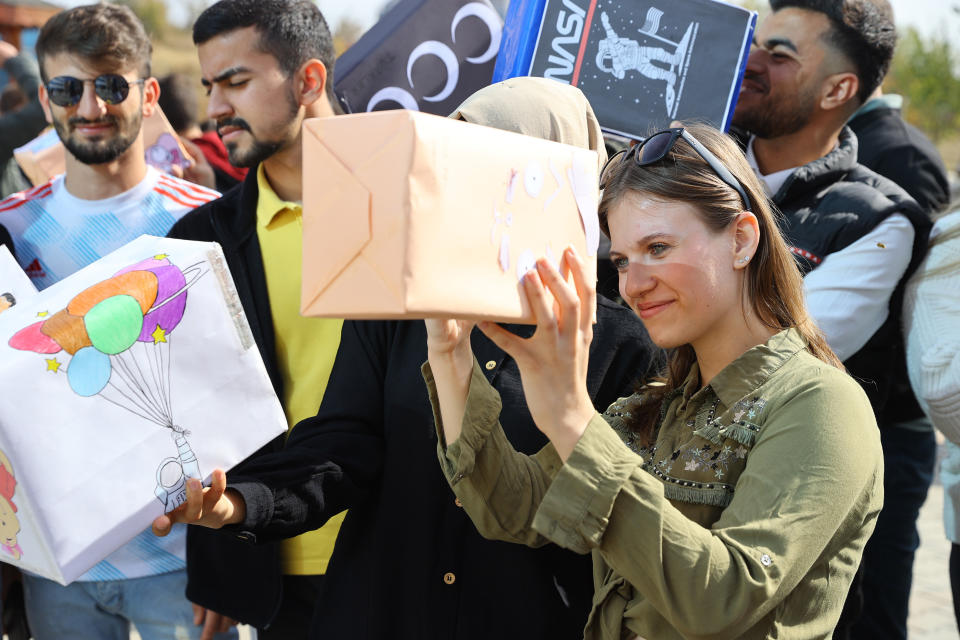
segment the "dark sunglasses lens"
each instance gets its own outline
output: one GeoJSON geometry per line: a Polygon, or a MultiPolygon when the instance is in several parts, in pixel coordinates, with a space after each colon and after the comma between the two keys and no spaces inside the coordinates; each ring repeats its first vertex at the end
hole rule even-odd
{"type": "Polygon", "coordinates": [[[47,91],[51,102],[59,106],[71,106],[79,102],[82,96],[83,90],[83,83],[78,79],[66,76],[60,76],[50,80],[47,85],[47,91]]]}
{"type": "Polygon", "coordinates": [[[128,95],[129,89],[129,85],[126,79],[119,75],[113,74],[105,74],[96,78],[94,84],[97,95],[107,103],[112,105],[120,103],[124,101],[128,95]]]}
{"type": "Polygon", "coordinates": [[[664,158],[670,150],[675,138],[672,131],[662,131],[651,136],[644,141],[639,152],[638,164],[642,165],[654,163],[664,158]]]}

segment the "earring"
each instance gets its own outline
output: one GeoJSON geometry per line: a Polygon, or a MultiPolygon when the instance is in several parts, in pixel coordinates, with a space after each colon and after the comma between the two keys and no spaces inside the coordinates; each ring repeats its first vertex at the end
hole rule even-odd
{"type": "Polygon", "coordinates": [[[746,256],[742,258],[740,258],[738,262],[741,264],[745,264],[750,260],[750,256],[746,256]]]}

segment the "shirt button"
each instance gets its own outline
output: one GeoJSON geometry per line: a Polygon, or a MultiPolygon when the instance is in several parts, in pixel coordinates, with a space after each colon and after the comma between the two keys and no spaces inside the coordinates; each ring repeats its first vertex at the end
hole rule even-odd
{"type": "Polygon", "coordinates": [[[496,366],[496,361],[492,360],[486,362],[485,367],[488,370],[493,370],[496,366]]]}
{"type": "Polygon", "coordinates": [[[760,559],[762,565],[769,567],[773,562],[772,558],[767,554],[763,554],[760,559]]]}
{"type": "Polygon", "coordinates": [[[446,572],[443,577],[444,582],[448,585],[453,585],[456,579],[456,575],[450,572],[446,572]]]}
{"type": "Polygon", "coordinates": [[[461,500],[457,497],[454,502],[457,507],[461,507],[461,509],[463,505],[461,500]]]}

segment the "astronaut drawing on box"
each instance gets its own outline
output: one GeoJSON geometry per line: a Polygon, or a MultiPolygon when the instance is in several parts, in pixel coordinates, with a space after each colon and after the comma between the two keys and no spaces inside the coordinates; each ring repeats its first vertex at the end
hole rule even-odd
{"type": "Polygon", "coordinates": [[[178,450],[178,456],[164,459],[157,469],[157,485],[155,491],[157,499],[164,505],[164,512],[168,512],[180,506],[186,499],[186,478],[193,478],[202,479],[198,461],[186,437],[190,433],[176,427],[172,428],[171,435],[178,450]]]}
{"type": "Polygon", "coordinates": [[[611,74],[619,80],[625,79],[628,71],[635,71],[648,79],[666,82],[665,95],[667,114],[672,117],[676,112],[675,105],[678,92],[677,85],[679,80],[685,72],[684,63],[691,45],[695,30],[695,23],[690,24],[680,42],[673,42],[656,34],[664,12],[652,6],[648,11],[644,24],[638,31],[643,36],[656,39],[671,46],[672,54],[665,48],[654,46],[641,46],[639,41],[618,36],[612,27],[609,17],[606,12],[601,12],[601,20],[607,36],[598,43],[596,63],[599,70],[611,74]]]}

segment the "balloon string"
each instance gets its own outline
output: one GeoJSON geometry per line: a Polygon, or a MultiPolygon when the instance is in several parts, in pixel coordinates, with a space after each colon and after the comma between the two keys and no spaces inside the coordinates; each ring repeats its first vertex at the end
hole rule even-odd
{"type": "Polygon", "coordinates": [[[137,398],[135,399],[130,397],[117,388],[134,406],[147,412],[154,416],[154,421],[161,423],[167,422],[162,412],[157,410],[145,395],[142,389],[139,388],[133,375],[129,370],[122,358],[114,355],[114,361],[116,365],[115,370],[118,374],[118,378],[127,385],[129,392],[137,398]]]}
{"type": "Polygon", "coordinates": [[[171,360],[169,346],[160,350],[161,370],[162,377],[165,381],[166,390],[165,395],[168,412],[171,422],[173,422],[172,395],[171,388],[170,365],[171,360]],[[164,360],[166,366],[164,367],[164,360]]]}
{"type": "MultiPolygon", "coordinates": [[[[146,393],[151,400],[154,407],[163,415],[163,405],[153,385],[150,384],[150,381],[144,373],[137,358],[135,358],[133,354],[125,351],[123,355],[129,355],[130,364],[135,367],[146,393]]],[[[168,421],[170,417],[164,416],[168,421]]]]}
{"type": "Polygon", "coordinates": [[[136,398],[131,396],[132,394],[129,386],[129,382],[122,376],[118,374],[116,383],[110,382],[114,389],[125,399],[128,404],[139,412],[147,415],[151,421],[164,426],[165,420],[153,411],[148,408],[140,401],[136,398]],[[122,387],[126,385],[126,390],[122,387]]]}
{"type": "MultiPolygon", "coordinates": [[[[104,399],[129,412],[139,417],[163,427],[167,426],[164,423],[133,409],[129,406],[111,398],[101,390],[100,394],[104,399]]],[[[109,386],[126,398],[127,396],[112,383],[108,383],[109,386]]]]}
{"type": "Polygon", "coordinates": [[[140,400],[140,403],[145,410],[150,410],[160,418],[165,419],[163,413],[159,408],[147,395],[144,389],[142,374],[139,380],[125,360],[124,354],[117,354],[115,362],[118,364],[118,369],[121,373],[126,375],[126,381],[130,388],[140,400]]]}
{"type": "Polygon", "coordinates": [[[172,425],[172,416],[169,409],[168,394],[168,390],[164,385],[161,367],[162,366],[159,361],[162,356],[162,346],[167,343],[156,343],[151,346],[148,342],[143,342],[142,345],[153,381],[158,390],[161,408],[167,408],[166,415],[172,425]]]}

